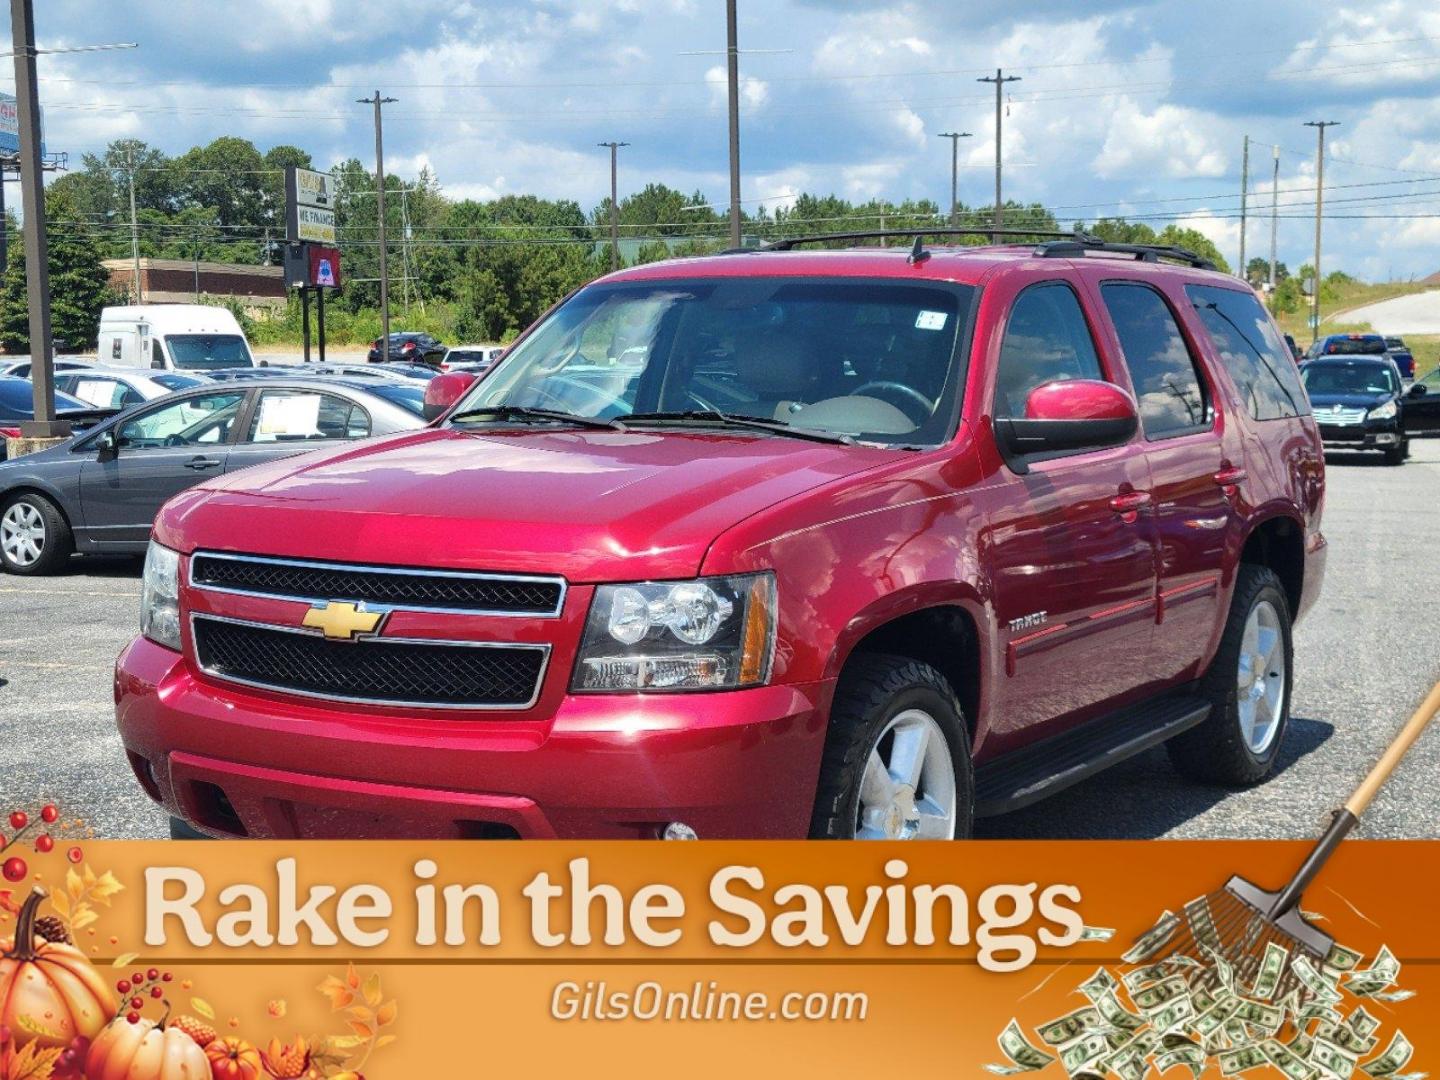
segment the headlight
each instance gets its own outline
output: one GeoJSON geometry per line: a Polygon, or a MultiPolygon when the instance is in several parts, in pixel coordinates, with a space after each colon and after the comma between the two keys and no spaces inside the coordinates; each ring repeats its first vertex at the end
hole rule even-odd
{"type": "Polygon", "coordinates": [[[153,541],[148,546],[143,572],[140,627],[142,635],[158,644],[180,651],[179,581],[180,554],[153,541]]]}
{"type": "Polygon", "coordinates": [[[599,586],[592,601],[571,688],[578,692],[650,691],[736,688],[762,684],[769,678],[776,628],[776,586],[772,573],[705,578],[682,582],[599,586]]]}
{"type": "Polygon", "coordinates": [[[1367,419],[1379,420],[1390,419],[1397,415],[1398,409],[1396,401],[1393,399],[1369,411],[1367,415],[1367,419]]]}

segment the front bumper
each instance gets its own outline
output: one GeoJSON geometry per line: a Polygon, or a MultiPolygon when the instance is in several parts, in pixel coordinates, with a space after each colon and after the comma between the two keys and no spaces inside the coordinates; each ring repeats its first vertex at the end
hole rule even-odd
{"type": "Polygon", "coordinates": [[[141,785],[172,814],[213,835],[272,838],[485,837],[652,838],[669,821],[683,821],[704,838],[799,838],[808,834],[832,683],[780,685],[717,694],[566,695],[547,720],[508,720],[493,714],[389,715],[244,689],[195,674],[182,655],[137,637],[116,660],[115,695],[119,733],[141,785]]]}
{"type": "Polygon", "coordinates": [[[1366,420],[1362,423],[1339,425],[1325,423],[1317,418],[1319,430],[1323,445],[1327,448],[1357,450],[1387,450],[1398,446],[1402,440],[1400,424],[1396,417],[1385,420],[1366,420]]]}

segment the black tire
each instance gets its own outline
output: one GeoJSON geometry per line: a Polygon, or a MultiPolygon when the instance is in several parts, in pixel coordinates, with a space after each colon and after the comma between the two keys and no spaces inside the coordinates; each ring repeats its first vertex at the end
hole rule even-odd
{"type": "Polygon", "coordinates": [[[171,816],[169,820],[170,838],[176,840],[208,840],[213,838],[194,828],[182,819],[171,816]]]}
{"type": "Polygon", "coordinates": [[[56,573],[65,565],[74,550],[73,535],[66,519],[57,507],[45,496],[30,491],[5,500],[0,507],[0,519],[17,507],[28,507],[37,513],[45,534],[40,542],[41,549],[38,557],[28,563],[16,558],[0,544],[0,564],[6,572],[19,575],[38,576],[56,573]]]}
{"type": "Polygon", "coordinates": [[[1384,461],[1387,466],[1397,466],[1402,465],[1409,455],[1408,440],[1391,449],[1387,449],[1384,453],[1384,461]]]}
{"type": "Polygon", "coordinates": [[[1239,568],[1230,612],[1215,659],[1200,684],[1200,691],[1213,705],[1208,719],[1166,743],[1172,763],[1186,777],[1204,783],[1241,787],[1257,784],[1272,772],[1288,728],[1293,679],[1293,654],[1289,605],[1281,581],[1269,568],[1246,563],[1239,568]],[[1241,731],[1237,679],[1242,637],[1252,610],[1267,601],[1278,615],[1285,663],[1282,706],[1277,728],[1262,754],[1251,750],[1241,731]]]}
{"type": "Polygon", "coordinates": [[[955,837],[969,837],[973,820],[974,792],[973,773],[964,716],[952,685],[930,665],[907,658],[881,654],[860,654],[852,658],[840,676],[831,710],[810,833],[814,839],[853,839],[858,816],[861,780],[870,754],[892,719],[905,710],[919,708],[933,718],[944,733],[954,767],[955,781],[955,837]]]}

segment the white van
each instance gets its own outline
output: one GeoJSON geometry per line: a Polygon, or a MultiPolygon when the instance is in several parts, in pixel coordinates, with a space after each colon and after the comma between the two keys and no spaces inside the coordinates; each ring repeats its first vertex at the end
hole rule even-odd
{"type": "Polygon", "coordinates": [[[254,366],[254,357],[239,325],[231,312],[223,307],[187,304],[158,304],[107,307],[102,310],[98,338],[98,362],[105,365],[175,370],[203,371],[224,368],[254,366]]]}

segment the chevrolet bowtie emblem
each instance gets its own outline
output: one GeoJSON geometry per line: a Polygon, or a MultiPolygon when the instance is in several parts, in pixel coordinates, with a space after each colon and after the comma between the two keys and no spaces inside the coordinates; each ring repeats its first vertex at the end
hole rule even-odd
{"type": "Polygon", "coordinates": [[[352,641],[363,636],[369,636],[377,633],[388,615],[387,611],[367,611],[364,604],[332,601],[311,606],[301,623],[304,627],[320,630],[327,639],[352,641]]]}

